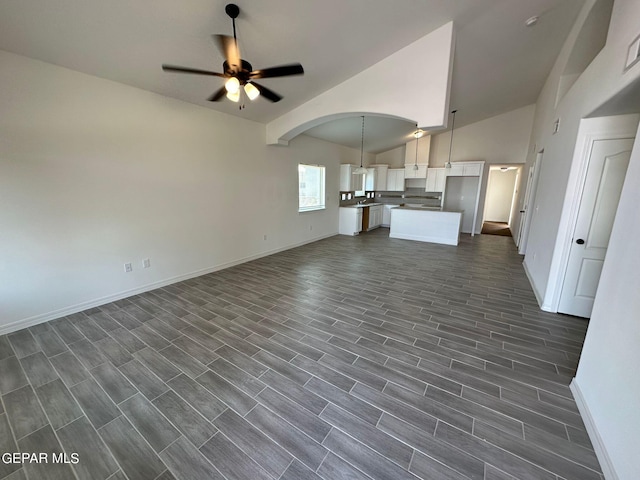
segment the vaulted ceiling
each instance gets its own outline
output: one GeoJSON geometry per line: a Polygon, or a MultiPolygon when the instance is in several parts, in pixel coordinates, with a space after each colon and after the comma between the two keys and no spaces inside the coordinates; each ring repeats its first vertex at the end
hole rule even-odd
{"type": "MultiPolygon", "coordinates": [[[[256,2],[236,1],[241,11],[236,23],[241,54],[257,69],[294,62],[301,62],[306,72],[302,77],[264,79],[261,83],[285,97],[277,104],[260,98],[240,110],[236,104],[226,100],[214,103],[206,100],[222,83],[222,78],[166,73],[161,68],[163,62],[222,72],[223,58],[211,39],[212,34],[232,34],[231,20],[225,13],[226,0],[3,0],[0,4],[0,49],[139,88],[259,122],[266,123],[338,84],[449,21],[454,21],[457,34],[450,107],[459,109],[455,124],[460,126],[534,103],[584,0],[315,0],[261,0],[256,2]],[[540,17],[536,26],[527,28],[524,21],[535,15],[540,17]]],[[[367,136],[378,140],[367,145],[368,151],[382,151],[395,147],[413,126],[406,122],[385,119],[370,122],[367,136]]],[[[308,134],[358,148],[360,144],[360,117],[343,124],[328,124],[314,128],[308,134]]],[[[420,86],[421,79],[412,77],[411,64],[398,73],[399,88],[405,88],[408,95],[420,86]]]]}

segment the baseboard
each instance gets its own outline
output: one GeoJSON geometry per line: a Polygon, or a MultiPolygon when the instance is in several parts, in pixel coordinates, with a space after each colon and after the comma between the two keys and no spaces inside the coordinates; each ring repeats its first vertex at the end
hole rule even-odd
{"type": "Polygon", "coordinates": [[[575,376],[570,385],[570,389],[573,395],[590,439],[599,462],[603,473],[606,480],[620,480],[616,472],[612,462],[609,456],[605,445],[598,431],[588,406],[583,396],[579,385],[575,376]]]}
{"type": "Polygon", "coordinates": [[[525,273],[528,279],[533,291],[537,301],[540,307],[542,305],[543,301],[542,297],[536,287],[534,282],[533,281],[526,262],[526,256],[522,263],[525,273]]]}
{"type": "Polygon", "coordinates": [[[261,258],[328,238],[337,235],[332,233],[301,242],[256,254],[213,266],[172,277],[106,296],[90,300],[52,311],[5,324],[0,326],[0,335],[6,334],[52,320],[106,304],[179,282],[218,271],[261,258]]]}

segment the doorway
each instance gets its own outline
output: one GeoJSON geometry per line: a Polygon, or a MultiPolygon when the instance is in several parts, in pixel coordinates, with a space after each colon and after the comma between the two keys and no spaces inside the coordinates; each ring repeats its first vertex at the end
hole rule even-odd
{"type": "Polygon", "coordinates": [[[522,204],[522,209],[519,211],[520,215],[520,225],[516,244],[518,248],[518,252],[522,255],[526,254],[526,248],[529,230],[531,223],[535,198],[540,171],[545,150],[541,150],[536,156],[528,172],[526,189],[524,195],[524,200],[522,204]]]}
{"type": "Polygon", "coordinates": [[[588,154],[587,167],[581,194],[581,198],[573,232],[571,245],[558,307],[558,312],[586,318],[590,317],[619,201],[634,141],[634,138],[605,138],[592,141],[588,154]]]}
{"type": "Polygon", "coordinates": [[[492,165],[490,169],[488,177],[487,190],[485,197],[483,216],[482,234],[486,234],[508,236],[512,236],[514,214],[518,192],[518,187],[521,167],[512,165],[492,165]]]}
{"type": "Polygon", "coordinates": [[[640,114],[629,114],[582,119],[576,140],[573,163],[566,192],[567,202],[563,209],[567,219],[560,224],[557,240],[561,246],[556,252],[544,302],[549,311],[589,318],[600,281],[600,273],[606,255],[621,189],[626,177],[627,154],[633,147],[640,114]],[[589,257],[597,250],[599,257],[589,257]]]}

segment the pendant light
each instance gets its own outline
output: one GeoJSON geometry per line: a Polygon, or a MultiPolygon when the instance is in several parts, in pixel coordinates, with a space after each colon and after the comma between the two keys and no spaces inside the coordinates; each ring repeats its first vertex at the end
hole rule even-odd
{"type": "Polygon", "coordinates": [[[418,158],[418,145],[419,137],[420,139],[423,135],[423,131],[418,128],[418,127],[416,123],[416,130],[413,135],[416,139],[416,146],[415,163],[413,169],[415,171],[417,171],[419,167],[418,166],[417,162],[418,158]]]}
{"type": "Polygon", "coordinates": [[[445,168],[451,168],[451,161],[452,147],[454,130],[455,122],[455,115],[457,111],[458,110],[454,110],[451,112],[453,116],[452,119],[452,127],[451,131],[450,142],[449,155],[447,163],[445,164],[445,168]]]}
{"type": "Polygon", "coordinates": [[[353,174],[366,174],[367,170],[363,165],[364,143],[364,134],[365,118],[366,117],[362,116],[362,123],[361,144],[361,151],[360,166],[354,170],[353,174]]]}

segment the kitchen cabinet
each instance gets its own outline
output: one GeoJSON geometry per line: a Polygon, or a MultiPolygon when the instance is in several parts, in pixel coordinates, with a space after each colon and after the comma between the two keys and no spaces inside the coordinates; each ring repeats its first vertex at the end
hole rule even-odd
{"type": "Polygon", "coordinates": [[[382,223],[383,209],[383,205],[379,204],[381,205],[376,205],[368,207],[369,211],[367,231],[379,227],[382,223]]]}
{"type": "Polygon", "coordinates": [[[353,166],[348,164],[341,164],[340,167],[340,191],[352,191],[352,172],[353,166]]]}
{"type": "Polygon", "coordinates": [[[383,205],[383,213],[381,226],[388,227],[390,226],[391,220],[391,209],[395,208],[398,206],[396,205],[383,205]]]}
{"type": "Polygon", "coordinates": [[[387,180],[386,191],[405,191],[405,184],[404,186],[405,179],[405,168],[399,168],[397,169],[388,169],[387,174],[387,180]]]}
{"type": "Polygon", "coordinates": [[[339,234],[348,235],[358,235],[362,228],[362,208],[348,207],[339,207],[339,234]]]}
{"type": "Polygon", "coordinates": [[[443,192],[445,187],[446,175],[445,168],[428,168],[427,172],[426,185],[425,191],[430,192],[443,192]]]}
{"type": "Polygon", "coordinates": [[[353,171],[358,167],[350,164],[340,164],[340,191],[354,191],[359,190],[362,186],[362,174],[354,174],[353,171]]]}
{"type": "Polygon", "coordinates": [[[446,176],[480,176],[482,171],[482,167],[484,162],[456,162],[451,164],[451,167],[446,169],[446,176]]]}
{"type": "Polygon", "coordinates": [[[375,168],[369,167],[371,168],[367,168],[367,171],[365,179],[365,191],[374,191],[375,189],[375,185],[377,176],[377,172],[375,168]]]}
{"type": "Polygon", "coordinates": [[[388,165],[373,165],[367,169],[366,185],[365,190],[368,191],[387,191],[387,183],[388,165]]]}
{"type": "Polygon", "coordinates": [[[418,178],[427,178],[427,174],[428,166],[427,164],[417,164],[418,169],[415,169],[416,164],[405,165],[405,179],[418,178]]]}

